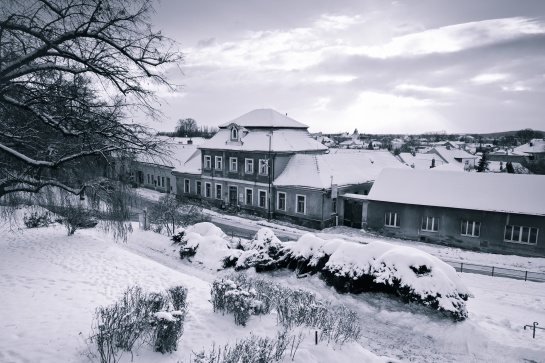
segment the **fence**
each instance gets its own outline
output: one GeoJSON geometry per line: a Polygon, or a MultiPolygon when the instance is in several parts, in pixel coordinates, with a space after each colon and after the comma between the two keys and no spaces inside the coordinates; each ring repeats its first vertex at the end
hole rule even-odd
{"type": "Polygon", "coordinates": [[[545,273],[540,273],[521,270],[511,269],[467,263],[456,261],[452,261],[444,260],[444,261],[455,268],[459,272],[472,273],[499,277],[503,277],[527,281],[541,282],[545,282],[545,273]]]}

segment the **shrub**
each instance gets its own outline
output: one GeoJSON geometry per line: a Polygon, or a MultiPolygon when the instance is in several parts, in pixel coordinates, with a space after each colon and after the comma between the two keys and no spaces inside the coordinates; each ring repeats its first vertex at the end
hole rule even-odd
{"type": "Polygon", "coordinates": [[[235,324],[245,326],[251,314],[257,315],[263,313],[263,304],[260,300],[256,299],[256,294],[254,289],[247,289],[234,283],[232,280],[222,280],[213,281],[211,292],[212,300],[214,311],[220,311],[233,314],[235,319],[235,324]]]}
{"type": "Polygon", "coordinates": [[[286,330],[278,333],[275,338],[263,337],[259,337],[251,334],[250,337],[236,342],[232,345],[227,344],[223,347],[216,347],[215,344],[207,354],[204,350],[192,356],[191,363],[232,363],[249,362],[268,363],[283,362],[287,349],[291,344],[290,357],[293,359],[300,343],[303,338],[302,333],[296,336],[288,334],[286,330]]]}
{"type": "Polygon", "coordinates": [[[36,211],[30,213],[30,215],[25,214],[23,219],[24,221],[25,226],[28,228],[47,227],[48,225],[52,223],[51,217],[49,212],[44,212],[40,213],[36,211]]]}
{"type": "Polygon", "coordinates": [[[178,341],[183,333],[183,325],[187,309],[187,290],[180,286],[169,289],[166,293],[154,293],[146,294],[139,286],[128,288],[123,294],[122,298],[112,305],[105,307],[100,307],[96,309],[92,328],[93,334],[89,340],[96,343],[101,363],[118,362],[123,350],[131,352],[137,341],[147,341],[153,345],[155,351],[163,353],[176,350],[178,341]]]}

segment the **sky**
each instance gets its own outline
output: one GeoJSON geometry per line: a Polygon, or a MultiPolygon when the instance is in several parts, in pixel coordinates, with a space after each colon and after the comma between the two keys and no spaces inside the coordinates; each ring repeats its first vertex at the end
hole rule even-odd
{"type": "Polygon", "coordinates": [[[352,132],[356,127],[360,133],[419,133],[445,131],[449,133],[482,133],[524,129],[545,130],[545,0],[402,0],[394,1],[372,0],[282,0],[272,1],[250,0],[230,0],[192,1],[162,0],[156,7],[153,23],[167,36],[177,41],[185,59],[180,71],[174,68],[166,72],[170,82],[183,85],[181,93],[160,92],[161,106],[167,120],[151,126],[159,130],[173,131],[178,119],[193,118],[199,125],[216,126],[258,108],[272,108],[309,126],[309,132],[352,132]]]}

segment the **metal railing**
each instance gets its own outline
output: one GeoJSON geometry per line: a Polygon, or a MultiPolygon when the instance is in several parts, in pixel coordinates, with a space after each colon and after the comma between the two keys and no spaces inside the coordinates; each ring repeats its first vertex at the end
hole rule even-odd
{"type": "Polygon", "coordinates": [[[522,270],[511,269],[492,266],[488,266],[456,261],[442,260],[452,266],[459,272],[472,273],[499,277],[503,277],[526,281],[545,282],[545,273],[541,273],[522,270]]]}

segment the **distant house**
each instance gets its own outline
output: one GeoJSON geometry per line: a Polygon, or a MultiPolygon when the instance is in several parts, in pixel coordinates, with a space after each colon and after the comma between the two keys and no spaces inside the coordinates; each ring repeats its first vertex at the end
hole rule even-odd
{"type": "Polygon", "coordinates": [[[471,154],[463,150],[452,148],[448,146],[445,147],[437,146],[426,152],[429,154],[434,154],[438,156],[445,162],[450,164],[459,165],[463,168],[472,169],[475,167],[477,156],[471,154]]]}
{"type": "Polygon", "coordinates": [[[376,180],[367,198],[365,211],[367,228],[374,230],[386,235],[497,253],[510,253],[537,256],[545,256],[545,194],[542,189],[545,184],[545,176],[531,175],[517,175],[501,173],[461,173],[445,171],[409,171],[397,169],[385,169],[376,180]]]}
{"type": "Polygon", "coordinates": [[[176,180],[172,173],[174,169],[181,166],[188,159],[197,152],[197,145],[188,144],[168,144],[169,153],[161,157],[153,157],[142,155],[137,155],[133,168],[135,175],[135,182],[136,186],[155,190],[159,192],[177,194],[176,180]]]}
{"type": "MultiPolygon", "coordinates": [[[[421,170],[425,170],[430,169],[433,164],[437,167],[446,163],[443,159],[435,154],[417,153],[400,153],[397,157],[401,162],[410,167],[414,169],[421,170]]],[[[459,168],[462,170],[464,168],[459,168]]]]}

